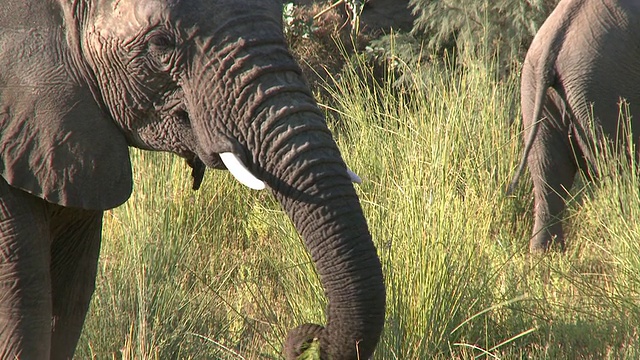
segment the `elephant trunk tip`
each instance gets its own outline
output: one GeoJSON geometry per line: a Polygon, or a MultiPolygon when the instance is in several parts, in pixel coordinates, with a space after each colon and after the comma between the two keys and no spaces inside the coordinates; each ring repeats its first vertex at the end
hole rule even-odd
{"type": "MultiPolygon", "coordinates": [[[[322,326],[317,324],[311,324],[307,323],[290,330],[287,334],[283,351],[286,360],[296,360],[307,351],[309,351],[313,343],[319,341],[326,329],[322,326]]],[[[326,359],[326,357],[321,355],[324,350],[323,345],[321,340],[320,353],[321,351],[320,359],[326,359]]]]}
{"type": "Polygon", "coordinates": [[[379,335],[375,337],[376,340],[373,347],[369,344],[362,347],[362,343],[358,341],[353,341],[350,346],[344,343],[340,344],[333,343],[330,339],[331,335],[326,327],[316,324],[306,323],[290,330],[287,334],[283,350],[283,354],[286,360],[316,359],[325,360],[359,360],[369,359],[373,352],[379,335]]]}

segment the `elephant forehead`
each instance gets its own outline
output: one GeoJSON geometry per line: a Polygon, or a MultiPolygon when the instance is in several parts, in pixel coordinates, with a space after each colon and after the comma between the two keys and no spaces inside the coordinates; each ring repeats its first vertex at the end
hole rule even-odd
{"type": "Polygon", "coordinates": [[[140,24],[153,24],[158,23],[162,20],[167,18],[171,7],[171,2],[163,1],[133,1],[135,7],[133,11],[133,15],[140,24]]]}
{"type": "Polygon", "coordinates": [[[146,1],[116,0],[106,2],[100,7],[96,15],[95,24],[101,35],[105,35],[109,34],[124,37],[128,37],[152,26],[166,21],[169,15],[172,5],[172,1],[146,1]]]}
{"type": "Polygon", "coordinates": [[[209,31],[231,18],[249,14],[254,15],[266,15],[280,20],[282,2],[278,0],[151,0],[144,1],[134,0],[105,0],[96,6],[94,25],[101,35],[107,37],[109,35],[124,38],[140,33],[158,24],[180,23],[182,28],[192,28],[200,30],[209,31]]]}

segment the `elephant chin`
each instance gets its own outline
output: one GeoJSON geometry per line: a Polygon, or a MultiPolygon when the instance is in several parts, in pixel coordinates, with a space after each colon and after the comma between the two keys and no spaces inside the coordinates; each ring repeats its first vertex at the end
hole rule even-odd
{"type": "MultiPolygon", "coordinates": [[[[304,353],[304,352],[314,340],[320,340],[322,344],[322,336],[325,330],[323,326],[315,324],[303,324],[289,331],[286,338],[283,351],[286,359],[289,360],[294,360],[304,353]]],[[[326,359],[324,352],[321,355],[321,359],[326,359]]],[[[326,346],[320,346],[321,352],[326,346]]]]}

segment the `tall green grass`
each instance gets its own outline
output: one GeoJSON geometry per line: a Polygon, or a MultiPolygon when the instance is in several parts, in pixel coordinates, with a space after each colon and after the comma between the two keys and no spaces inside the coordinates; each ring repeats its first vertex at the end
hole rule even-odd
{"type": "MultiPolygon", "coordinates": [[[[365,180],[357,187],[382,263],[389,297],[385,330],[376,353],[375,359],[570,358],[640,358],[638,327],[640,316],[640,226],[640,185],[634,169],[620,165],[604,153],[601,182],[577,186],[567,212],[568,252],[533,258],[527,254],[532,218],[531,182],[524,176],[514,197],[503,195],[521,153],[519,123],[519,80],[516,75],[500,79],[489,61],[469,61],[470,67],[434,66],[415,78],[421,81],[401,89],[369,81],[357,59],[332,89],[331,113],[339,113],[339,120],[330,122],[348,165],[365,180]]],[[[286,330],[303,322],[324,322],[325,297],[304,247],[286,217],[268,192],[253,192],[234,182],[226,172],[209,171],[199,192],[190,191],[189,171],[183,161],[169,155],[132,151],[136,186],[130,201],[105,215],[104,238],[95,295],[77,352],[78,359],[278,359],[286,330]]]]}

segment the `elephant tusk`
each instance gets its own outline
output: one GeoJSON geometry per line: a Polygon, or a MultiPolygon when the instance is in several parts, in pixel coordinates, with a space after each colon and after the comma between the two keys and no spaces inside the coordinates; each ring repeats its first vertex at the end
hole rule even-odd
{"type": "Polygon", "coordinates": [[[352,182],[360,184],[362,183],[362,179],[359,176],[349,169],[347,169],[348,174],[352,182]]]}
{"type": "MultiPolygon", "coordinates": [[[[234,154],[230,152],[219,153],[220,158],[231,173],[240,183],[252,189],[261,190],[265,188],[265,184],[250,172],[238,157],[234,154]]],[[[362,184],[362,179],[350,169],[346,169],[351,181],[355,183],[362,184]]]]}
{"type": "Polygon", "coordinates": [[[220,157],[223,162],[232,175],[241,183],[249,188],[257,190],[261,190],[265,188],[265,183],[253,175],[236,155],[230,152],[219,153],[220,157]]]}

